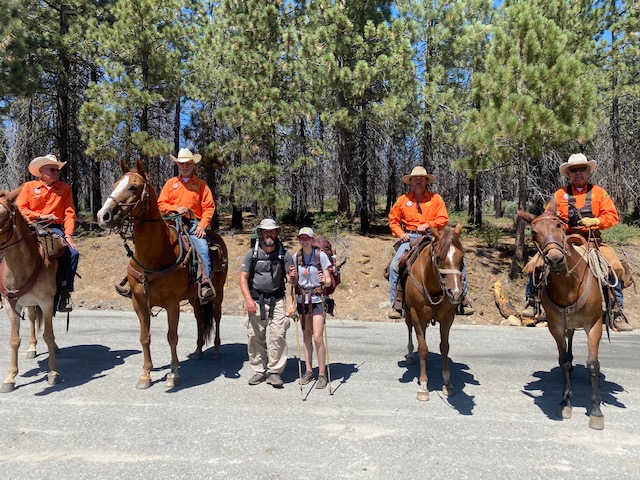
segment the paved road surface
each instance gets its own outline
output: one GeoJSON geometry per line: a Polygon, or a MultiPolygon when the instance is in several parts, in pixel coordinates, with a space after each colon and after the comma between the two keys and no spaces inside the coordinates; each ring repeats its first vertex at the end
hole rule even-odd
{"type": "MultiPolygon", "coordinates": [[[[295,329],[289,330],[289,361],[284,377],[285,389],[275,389],[269,385],[249,386],[245,334],[240,316],[223,318],[223,360],[185,360],[195,344],[195,322],[190,314],[184,315],[180,329],[181,387],[169,391],[161,381],[168,371],[169,352],[165,336],[167,324],[161,315],[153,325],[154,385],[144,392],[134,388],[142,363],[135,314],[126,312],[74,311],[69,332],[64,332],[64,322],[58,319],[59,368],[63,381],[59,386],[48,387],[45,373],[47,358],[42,341],[36,360],[25,360],[28,332],[24,321],[18,387],[13,393],[0,395],[0,470],[3,479],[68,478],[130,479],[135,478],[307,479],[336,478],[372,479],[421,478],[450,479],[640,479],[640,332],[612,334],[612,343],[602,343],[604,432],[588,429],[589,382],[584,365],[586,351],[584,335],[576,333],[573,418],[562,422],[554,416],[562,388],[553,340],[546,329],[459,325],[452,331],[452,379],[457,390],[453,398],[442,397],[437,329],[429,328],[431,401],[423,403],[416,400],[418,365],[405,367],[406,328],[400,323],[364,323],[329,320],[329,342],[333,393],[298,386],[295,329]]],[[[4,377],[8,364],[8,327],[4,315],[0,313],[0,371],[4,377]]]]}

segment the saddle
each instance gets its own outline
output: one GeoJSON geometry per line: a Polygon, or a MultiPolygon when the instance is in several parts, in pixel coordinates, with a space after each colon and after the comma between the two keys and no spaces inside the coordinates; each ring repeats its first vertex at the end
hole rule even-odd
{"type": "MultiPolygon", "coordinates": [[[[404,305],[404,289],[407,278],[412,265],[424,249],[426,247],[433,242],[433,237],[430,232],[409,241],[410,248],[402,254],[399,264],[399,274],[393,308],[400,311],[404,305]]],[[[389,280],[389,275],[391,260],[384,272],[385,279],[389,280]]],[[[394,245],[395,252],[403,242],[397,241],[394,245]]]]}
{"type": "Polygon", "coordinates": [[[52,259],[61,257],[66,251],[68,244],[64,237],[61,237],[50,229],[44,224],[40,223],[36,223],[31,226],[33,230],[36,238],[45,257],[52,259]]]}

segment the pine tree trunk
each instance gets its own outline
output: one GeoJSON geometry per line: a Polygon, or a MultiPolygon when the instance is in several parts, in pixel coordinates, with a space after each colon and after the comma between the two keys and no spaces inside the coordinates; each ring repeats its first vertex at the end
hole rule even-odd
{"type": "MultiPolygon", "coordinates": [[[[510,279],[514,280],[520,273],[521,264],[524,258],[524,247],[525,221],[517,215],[516,220],[514,251],[510,273],[510,279]]],[[[527,191],[528,167],[528,162],[522,153],[517,164],[519,164],[518,179],[518,209],[526,211],[527,191]]]]}
{"type": "Polygon", "coordinates": [[[502,205],[502,176],[499,172],[494,177],[495,181],[494,188],[494,210],[496,219],[502,218],[503,214],[502,205]]]}
{"type": "Polygon", "coordinates": [[[479,174],[476,178],[475,199],[476,206],[475,208],[474,223],[475,227],[481,227],[482,225],[482,184],[479,174]]]}

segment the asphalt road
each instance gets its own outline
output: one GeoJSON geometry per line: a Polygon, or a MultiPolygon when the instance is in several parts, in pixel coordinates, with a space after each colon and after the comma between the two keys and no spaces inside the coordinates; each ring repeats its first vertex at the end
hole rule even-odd
{"type": "MultiPolygon", "coordinates": [[[[554,342],[546,329],[455,325],[451,337],[452,380],[457,392],[451,397],[442,397],[437,328],[428,330],[431,401],[416,400],[418,365],[405,366],[406,328],[402,323],[363,323],[330,319],[328,327],[333,395],[308,385],[301,393],[298,383],[295,328],[289,330],[289,357],[283,390],[265,384],[250,386],[245,333],[241,317],[223,317],[223,359],[187,360],[195,345],[195,319],[184,313],[180,328],[181,386],[168,390],[162,381],[168,372],[169,350],[166,341],[166,322],[161,314],[153,323],[152,354],[156,365],[152,387],[144,392],[134,389],[142,364],[136,315],[127,312],[73,311],[69,332],[64,331],[64,321],[57,320],[58,363],[62,382],[54,387],[46,383],[47,355],[41,340],[37,359],[27,361],[28,325],[23,321],[20,371],[15,392],[0,395],[0,470],[3,479],[51,478],[114,479],[148,478],[297,479],[345,478],[528,479],[640,478],[640,377],[639,364],[640,332],[612,333],[612,342],[602,341],[601,352],[604,431],[590,430],[586,413],[590,405],[590,383],[584,365],[586,353],[584,334],[576,333],[573,419],[561,421],[555,415],[562,389],[554,342]]],[[[8,368],[8,323],[0,313],[0,373],[8,368]]]]}

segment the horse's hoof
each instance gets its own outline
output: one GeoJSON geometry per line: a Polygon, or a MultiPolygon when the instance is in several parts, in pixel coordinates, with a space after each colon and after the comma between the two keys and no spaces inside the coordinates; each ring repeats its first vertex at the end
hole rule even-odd
{"type": "Polygon", "coordinates": [[[137,384],[135,389],[142,390],[150,388],[151,384],[151,380],[149,379],[139,379],[137,384]]]}
{"type": "Polygon", "coordinates": [[[214,351],[212,355],[212,359],[215,360],[220,360],[222,357],[220,352],[218,351],[214,351]]]}
{"type": "Polygon", "coordinates": [[[188,355],[189,360],[190,359],[199,360],[203,357],[202,351],[198,350],[197,350],[192,353],[188,355]]]}
{"type": "Polygon", "coordinates": [[[595,416],[591,415],[589,419],[589,427],[596,430],[603,430],[604,428],[604,416],[595,416]]]}
{"type": "Polygon", "coordinates": [[[442,391],[445,396],[452,396],[454,393],[454,387],[452,386],[443,385],[442,391]]]}
{"type": "Polygon", "coordinates": [[[12,392],[15,388],[15,383],[13,382],[4,382],[0,387],[0,393],[7,393],[12,392]]]}
{"type": "Polygon", "coordinates": [[[558,408],[558,416],[562,418],[563,419],[570,419],[572,416],[572,407],[570,406],[566,406],[560,405],[558,408]]]}
{"type": "Polygon", "coordinates": [[[417,399],[420,401],[429,401],[430,397],[429,392],[425,390],[419,390],[417,393],[417,399]]]}
{"type": "Polygon", "coordinates": [[[36,358],[36,351],[34,350],[29,350],[27,353],[26,358],[28,359],[32,359],[36,358]]]}
{"type": "Polygon", "coordinates": [[[60,381],[59,374],[57,373],[49,373],[48,376],[48,384],[51,385],[55,385],[59,383],[60,381]]]}
{"type": "Polygon", "coordinates": [[[173,388],[179,385],[180,383],[180,378],[179,376],[172,373],[168,374],[167,379],[165,383],[165,386],[169,388],[173,388]]]}
{"type": "Polygon", "coordinates": [[[405,361],[406,365],[411,365],[415,364],[415,360],[413,355],[406,355],[405,357],[405,361]]]}

